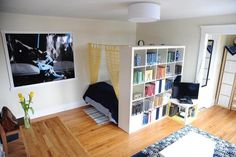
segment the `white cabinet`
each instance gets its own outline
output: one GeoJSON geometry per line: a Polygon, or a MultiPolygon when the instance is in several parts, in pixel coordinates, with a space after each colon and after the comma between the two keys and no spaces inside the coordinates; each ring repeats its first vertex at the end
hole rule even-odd
{"type": "Polygon", "coordinates": [[[152,46],[136,47],[132,47],[120,46],[120,79],[119,86],[120,90],[119,97],[119,127],[129,133],[133,132],[142,128],[165,117],[168,112],[168,104],[171,93],[172,85],[175,78],[183,74],[183,69],[185,46],[152,46]]]}

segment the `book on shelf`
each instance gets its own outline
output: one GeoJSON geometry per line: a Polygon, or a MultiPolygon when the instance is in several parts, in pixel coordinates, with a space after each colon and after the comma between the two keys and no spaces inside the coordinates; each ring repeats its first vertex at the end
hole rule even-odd
{"type": "Polygon", "coordinates": [[[155,90],[155,94],[161,93],[165,91],[165,79],[160,80],[156,81],[155,90]]]}
{"type": "Polygon", "coordinates": [[[166,77],[165,76],[166,70],[165,66],[158,66],[157,69],[156,78],[159,79],[166,77]]]}
{"type": "Polygon", "coordinates": [[[159,114],[160,108],[156,108],[156,118],[154,119],[158,120],[159,118],[159,114]]]}
{"type": "Polygon", "coordinates": [[[134,78],[133,83],[136,84],[143,83],[144,81],[144,72],[140,70],[136,70],[134,71],[134,75],[133,80],[134,78]]]}
{"type": "Polygon", "coordinates": [[[132,106],[132,115],[136,115],[142,113],[143,111],[143,101],[136,101],[138,102],[134,102],[132,106]]]}
{"type": "Polygon", "coordinates": [[[155,83],[149,83],[145,84],[145,96],[153,96],[155,93],[155,83]]]}
{"type": "Polygon", "coordinates": [[[171,75],[171,67],[172,66],[168,65],[166,67],[166,75],[171,75]]]}
{"type": "Polygon", "coordinates": [[[143,113],[143,125],[150,123],[152,120],[152,112],[151,111],[143,113]]]}
{"type": "Polygon", "coordinates": [[[135,100],[139,99],[143,97],[143,93],[141,92],[137,92],[133,93],[133,100],[135,100]]]}
{"type": "Polygon", "coordinates": [[[147,65],[152,65],[156,64],[157,60],[157,53],[155,52],[147,52],[147,65]]]}
{"type": "Polygon", "coordinates": [[[148,69],[150,70],[146,70],[145,73],[145,81],[147,82],[148,81],[152,81],[153,79],[153,69],[148,69]]]}
{"type": "Polygon", "coordinates": [[[164,105],[162,109],[162,116],[165,116],[167,113],[167,105],[164,105]]]}
{"type": "Polygon", "coordinates": [[[176,64],[175,67],[175,74],[177,75],[182,73],[182,65],[176,64]]]}
{"type": "Polygon", "coordinates": [[[172,89],[173,84],[173,80],[169,79],[166,79],[165,87],[165,91],[166,90],[172,89]]]}
{"type": "Polygon", "coordinates": [[[143,125],[148,124],[149,118],[149,113],[144,113],[143,116],[143,125]]]}
{"type": "Polygon", "coordinates": [[[163,103],[163,96],[162,95],[158,95],[157,97],[156,95],[154,100],[156,101],[154,103],[155,107],[158,107],[162,105],[163,103]]]}
{"type": "Polygon", "coordinates": [[[139,54],[135,54],[134,61],[134,65],[137,66],[141,66],[142,64],[142,56],[139,54]]]}
{"type": "Polygon", "coordinates": [[[167,57],[167,62],[174,62],[175,60],[175,52],[173,51],[169,51],[167,57]]]}
{"type": "Polygon", "coordinates": [[[144,104],[144,110],[143,108],[144,112],[147,111],[148,111],[153,108],[154,104],[154,103],[153,99],[147,98],[149,99],[145,99],[144,104]]]}
{"type": "Polygon", "coordinates": [[[176,51],[175,60],[177,61],[181,61],[181,54],[178,50],[176,51]]]}

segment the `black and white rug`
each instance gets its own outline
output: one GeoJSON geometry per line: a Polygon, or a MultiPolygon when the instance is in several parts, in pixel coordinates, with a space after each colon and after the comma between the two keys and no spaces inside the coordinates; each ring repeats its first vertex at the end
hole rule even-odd
{"type": "Polygon", "coordinates": [[[191,131],[192,131],[212,140],[216,143],[213,157],[236,157],[236,145],[230,143],[226,141],[208,133],[198,128],[196,128],[190,125],[188,125],[183,128],[159,141],[148,147],[136,154],[131,157],[160,157],[159,152],[171,144],[175,142],[179,139],[184,136],[191,131]]]}
{"type": "Polygon", "coordinates": [[[85,109],[84,108],[84,112],[88,115],[99,125],[105,124],[109,122],[110,122],[109,118],[102,113],[95,109],[97,108],[93,107],[90,107],[85,109]]]}

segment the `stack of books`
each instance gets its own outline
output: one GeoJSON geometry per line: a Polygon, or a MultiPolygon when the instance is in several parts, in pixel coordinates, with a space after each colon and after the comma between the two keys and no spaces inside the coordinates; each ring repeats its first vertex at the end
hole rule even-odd
{"type": "Polygon", "coordinates": [[[145,96],[153,96],[155,93],[155,83],[149,83],[145,85],[145,96]]]}
{"type": "Polygon", "coordinates": [[[143,82],[144,82],[144,72],[140,70],[135,70],[134,73],[134,77],[132,78],[134,78],[133,82],[135,83],[133,84],[139,84],[143,82]]]}
{"type": "Polygon", "coordinates": [[[169,51],[168,54],[167,58],[167,62],[174,62],[175,60],[175,52],[171,51],[169,51]]]}
{"type": "Polygon", "coordinates": [[[158,66],[157,69],[156,78],[159,79],[166,77],[165,76],[166,71],[165,66],[158,66]]]}
{"type": "Polygon", "coordinates": [[[147,65],[153,65],[157,63],[157,53],[155,52],[147,52],[147,65]]]}
{"type": "Polygon", "coordinates": [[[165,91],[165,79],[161,80],[156,81],[155,90],[155,94],[161,93],[165,91]]]}

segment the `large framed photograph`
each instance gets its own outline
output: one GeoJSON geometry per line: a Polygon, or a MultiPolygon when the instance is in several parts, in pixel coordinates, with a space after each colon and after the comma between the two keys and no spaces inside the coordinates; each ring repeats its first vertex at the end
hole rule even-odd
{"type": "Polygon", "coordinates": [[[9,79],[11,83],[11,88],[42,83],[55,81],[64,80],[75,78],[73,42],[71,33],[22,33],[2,32],[6,58],[7,64],[8,65],[9,79]]]}

